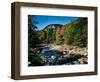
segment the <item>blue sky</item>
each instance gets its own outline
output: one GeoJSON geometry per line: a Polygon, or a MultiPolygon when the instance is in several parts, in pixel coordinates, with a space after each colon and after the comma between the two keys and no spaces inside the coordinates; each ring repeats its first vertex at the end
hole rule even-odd
{"type": "MultiPolygon", "coordinates": [[[[35,18],[37,22],[38,20],[38,24],[35,25],[38,27],[39,31],[40,30],[46,27],[47,25],[52,24],[60,24],[64,25],[72,21],[77,19],[79,17],[75,17],[61,16],[49,16],[43,15],[45,16],[41,15],[35,15],[35,18]]],[[[33,16],[34,16],[34,15],[33,14],[33,16]]]]}

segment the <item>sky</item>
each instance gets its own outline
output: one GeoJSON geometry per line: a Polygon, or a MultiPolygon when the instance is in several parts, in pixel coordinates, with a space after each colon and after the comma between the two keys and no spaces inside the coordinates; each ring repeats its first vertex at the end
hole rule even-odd
{"type": "Polygon", "coordinates": [[[33,14],[33,19],[35,16],[35,18],[38,23],[38,24],[35,25],[38,27],[39,31],[40,30],[46,27],[47,25],[52,24],[60,24],[64,25],[72,21],[77,19],[79,17],[75,17],[61,16],[49,16],[43,15],[45,16],[41,15],[36,15],[34,16],[33,14]]]}

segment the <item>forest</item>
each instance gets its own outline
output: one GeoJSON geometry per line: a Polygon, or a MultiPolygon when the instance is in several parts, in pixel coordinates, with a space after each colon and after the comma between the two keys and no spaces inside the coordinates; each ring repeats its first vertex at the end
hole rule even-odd
{"type": "Polygon", "coordinates": [[[87,59],[88,53],[87,55],[88,35],[88,31],[87,27],[88,23],[87,18],[83,17],[78,17],[77,20],[72,21],[69,23],[64,25],[60,24],[50,24],[43,28],[44,29],[38,30],[38,27],[35,25],[39,23],[35,18],[35,16],[29,15],[28,18],[28,66],[39,66],[56,65],[64,65],[81,64],[85,64],[89,63],[87,61],[88,57],[87,59]]]}

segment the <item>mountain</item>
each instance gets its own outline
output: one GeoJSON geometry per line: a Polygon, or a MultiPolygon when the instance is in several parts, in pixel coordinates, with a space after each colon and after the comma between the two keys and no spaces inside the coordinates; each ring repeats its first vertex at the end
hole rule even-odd
{"type": "Polygon", "coordinates": [[[64,25],[58,24],[51,24],[47,25],[44,29],[45,30],[46,29],[55,28],[62,27],[64,25]]]}
{"type": "Polygon", "coordinates": [[[47,43],[56,43],[57,45],[62,44],[72,45],[82,47],[86,47],[87,45],[87,37],[88,39],[87,32],[87,18],[78,18],[78,19],[73,21],[69,23],[64,25],[58,24],[51,24],[47,25],[44,29],[39,31],[39,39],[42,41],[40,42],[47,43]]]}

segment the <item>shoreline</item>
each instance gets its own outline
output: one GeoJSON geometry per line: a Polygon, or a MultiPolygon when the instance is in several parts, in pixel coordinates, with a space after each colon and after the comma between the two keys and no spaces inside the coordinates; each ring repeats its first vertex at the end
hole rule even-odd
{"type": "Polygon", "coordinates": [[[70,54],[80,54],[84,56],[88,56],[88,48],[87,47],[81,48],[77,46],[65,45],[67,44],[59,45],[51,44],[47,44],[46,48],[47,47],[50,47],[48,48],[53,49],[61,51],[61,52],[64,51],[68,52],[70,54]]]}

